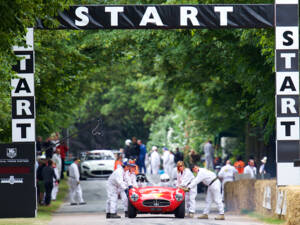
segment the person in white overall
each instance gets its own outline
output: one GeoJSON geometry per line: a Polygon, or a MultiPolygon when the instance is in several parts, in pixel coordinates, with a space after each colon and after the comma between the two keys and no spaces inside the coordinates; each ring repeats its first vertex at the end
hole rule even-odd
{"type": "Polygon", "coordinates": [[[170,176],[169,172],[170,162],[169,164],[170,160],[170,150],[169,152],[168,148],[164,147],[163,150],[162,161],[163,159],[163,165],[164,173],[168,174],[169,178],[170,176]]]}
{"type": "Polygon", "coordinates": [[[249,159],[248,165],[244,168],[244,174],[249,174],[249,175],[251,179],[256,179],[257,171],[256,166],[255,168],[255,163],[253,159],[249,159]]]}
{"type": "MultiPolygon", "coordinates": [[[[117,209],[118,195],[120,194],[122,200],[124,205],[124,198],[127,197],[124,190],[128,190],[128,186],[125,181],[125,172],[129,169],[127,165],[127,162],[123,162],[122,166],[117,168],[109,177],[107,183],[107,191],[106,212],[106,218],[121,218],[121,216],[117,215],[117,209]]],[[[127,211],[125,207],[124,207],[126,211],[127,211]]]]}
{"type": "Polygon", "coordinates": [[[214,162],[213,164],[214,156],[214,149],[211,141],[209,139],[209,141],[205,143],[204,147],[205,161],[206,169],[213,170],[214,168],[214,162]]]}
{"type": "MultiPolygon", "coordinates": [[[[136,173],[135,175],[136,169],[136,164],[128,163],[127,166],[128,168],[129,169],[124,172],[124,180],[127,186],[127,189],[131,189],[133,187],[137,188],[138,186],[136,179],[136,173]]],[[[127,195],[123,189],[121,188],[119,188],[118,193],[120,194],[121,200],[122,201],[125,215],[125,217],[128,217],[128,199],[127,195]]]]}
{"type": "Polygon", "coordinates": [[[226,183],[234,181],[234,178],[235,174],[239,174],[238,173],[237,169],[233,166],[231,164],[230,160],[227,160],[226,163],[226,165],[222,167],[218,175],[218,177],[222,179],[222,198],[224,201],[224,188],[226,183]]]}
{"type": "MultiPolygon", "coordinates": [[[[177,185],[176,185],[178,188],[183,187],[188,187],[188,185],[192,182],[195,177],[189,168],[185,168],[184,163],[183,161],[178,161],[177,164],[177,185]]],[[[188,193],[187,191],[185,195],[185,200],[187,211],[188,212],[187,217],[192,218],[194,217],[196,205],[197,187],[197,185],[196,185],[190,189],[188,193]]]]}
{"type": "Polygon", "coordinates": [[[152,174],[157,175],[159,171],[160,165],[160,156],[158,152],[156,151],[158,150],[156,146],[153,146],[152,149],[153,152],[151,153],[150,162],[151,166],[152,174]]]}
{"type": "Polygon", "coordinates": [[[82,195],[82,190],[80,184],[80,175],[78,167],[79,161],[81,160],[76,158],[69,168],[69,176],[70,194],[70,199],[71,205],[77,205],[76,198],[77,196],[78,203],[82,205],[87,203],[85,202],[84,201],[82,195]]]}
{"type": "Polygon", "coordinates": [[[208,219],[208,215],[210,211],[211,204],[214,202],[216,203],[219,211],[219,215],[214,219],[219,220],[223,220],[225,219],[224,214],[224,206],[222,201],[221,190],[221,184],[218,178],[215,173],[204,168],[200,168],[196,165],[195,164],[192,168],[193,172],[198,174],[188,186],[188,188],[193,189],[198,183],[202,182],[204,185],[208,186],[206,197],[206,206],[204,210],[202,215],[197,218],[200,219],[208,219]]]}

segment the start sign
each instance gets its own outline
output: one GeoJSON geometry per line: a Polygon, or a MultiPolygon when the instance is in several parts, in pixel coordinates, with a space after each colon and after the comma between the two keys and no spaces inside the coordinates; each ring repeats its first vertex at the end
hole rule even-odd
{"type": "Polygon", "coordinates": [[[16,65],[12,68],[17,72],[17,78],[11,80],[12,89],[11,93],[12,99],[12,138],[13,142],[35,142],[35,113],[34,72],[34,62],[33,39],[33,29],[29,28],[26,37],[26,41],[27,47],[14,47],[14,52],[16,56],[20,59],[16,65]]]}

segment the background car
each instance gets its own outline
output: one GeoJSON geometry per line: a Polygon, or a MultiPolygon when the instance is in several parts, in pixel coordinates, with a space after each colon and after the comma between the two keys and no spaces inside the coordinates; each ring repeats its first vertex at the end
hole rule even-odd
{"type": "Polygon", "coordinates": [[[167,187],[144,187],[140,188],[131,188],[129,191],[128,218],[135,218],[138,213],[163,214],[175,214],[175,218],[184,218],[185,214],[185,193],[182,189],[167,187]]]}
{"type": "Polygon", "coordinates": [[[115,157],[111,150],[91,150],[93,151],[88,151],[85,156],[82,160],[80,164],[80,168],[81,178],[93,177],[98,178],[109,177],[109,175],[113,172],[114,168],[115,157]]]}

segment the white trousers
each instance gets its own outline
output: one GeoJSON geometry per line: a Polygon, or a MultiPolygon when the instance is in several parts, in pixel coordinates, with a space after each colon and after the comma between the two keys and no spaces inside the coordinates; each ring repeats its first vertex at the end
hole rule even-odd
{"type": "Polygon", "coordinates": [[[119,189],[118,192],[120,195],[124,210],[125,211],[123,212],[128,211],[128,199],[126,194],[124,190],[123,189],[119,189]]]}
{"type": "Polygon", "coordinates": [[[209,169],[213,170],[214,169],[213,164],[213,157],[209,156],[205,156],[206,169],[209,169]]]}
{"type": "Polygon", "coordinates": [[[80,203],[84,202],[82,195],[82,190],[80,184],[77,183],[76,179],[71,178],[69,179],[70,191],[70,202],[73,203],[79,202],[80,203]],[[77,200],[79,201],[76,201],[77,200]]]}
{"type": "Polygon", "coordinates": [[[59,186],[55,184],[57,183],[55,181],[53,184],[52,194],[51,192],[51,198],[52,200],[56,200],[58,191],[59,190],[59,186]]]}
{"type": "Polygon", "coordinates": [[[159,166],[151,166],[152,168],[152,174],[157,175],[159,170],[159,166]]]}
{"type": "Polygon", "coordinates": [[[111,213],[115,214],[117,211],[118,192],[118,187],[117,187],[109,182],[107,182],[107,194],[106,209],[106,213],[111,213]]]}
{"type": "Polygon", "coordinates": [[[193,188],[188,192],[186,192],[185,197],[185,202],[186,208],[188,213],[195,213],[196,203],[197,190],[197,186],[196,186],[193,188]]]}
{"type": "Polygon", "coordinates": [[[219,212],[219,214],[224,214],[224,206],[222,201],[221,188],[221,184],[219,180],[215,180],[214,183],[209,186],[208,186],[206,198],[206,206],[203,212],[203,214],[209,214],[211,206],[211,205],[214,201],[217,205],[219,212]]]}

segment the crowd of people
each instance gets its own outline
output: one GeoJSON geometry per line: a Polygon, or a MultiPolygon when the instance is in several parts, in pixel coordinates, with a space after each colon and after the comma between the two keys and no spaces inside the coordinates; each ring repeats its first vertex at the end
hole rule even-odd
{"type": "MultiPolygon", "coordinates": [[[[121,153],[119,154],[115,164],[115,170],[108,180],[108,195],[106,213],[107,218],[121,218],[117,213],[117,199],[119,194],[122,200],[125,216],[127,216],[128,201],[126,193],[132,187],[142,187],[136,176],[137,170],[141,173],[150,173],[154,175],[160,175],[160,181],[159,186],[168,186],[183,189],[186,193],[186,199],[187,217],[194,217],[196,204],[197,186],[200,182],[207,187],[206,198],[206,206],[202,214],[197,218],[202,219],[208,219],[211,204],[215,202],[219,211],[219,215],[214,219],[219,220],[224,220],[224,188],[226,183],[234,180],[238,174],[243,174],[248,178],[255,179],[257,175],[257,171],[254,159],[250,158],[247,166],[239,156],[237,160],[232,166],[230,160],[226,159],[223,166],[221,160],[216,158],[214,148],[210,139],[204,144],[202,157],[192,149],[189,154],[188,167],[184,161],[184,155],[177,147],[174,152],[165,147],[161,147],[162,153],[160,155],[158,147],[153,146],[149,154],[143,142],[133,137],[132,140],[126,140],[124,149],[121,149],[121,153]],[[202,168],[196,163],[204,159],[204,168],[202,168]]],[[[259,172],[262,177],[266,174],[265,165],[268,157],[264,157],[261,161],[259,172]]]]}
{"type": "Polygon", "coordinates": [[[66,155],[68,148],[65,142],[59,142],[59,132],[54,133],[44,141],[43,141],[42,137],[38,137],[36,142],[37,158],[36,164],[37,192],[37,198],[40,205],[50,206],[51,201],[55,201],[59,190],[58,185],[60,180],[64,179],[65,161],[66,155]]]}

